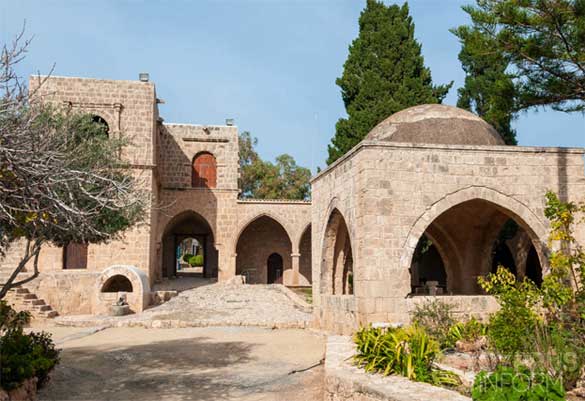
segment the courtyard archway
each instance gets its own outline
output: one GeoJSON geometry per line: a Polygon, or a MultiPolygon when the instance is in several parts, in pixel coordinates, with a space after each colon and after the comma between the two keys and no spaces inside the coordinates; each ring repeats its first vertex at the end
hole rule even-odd
{"type": "Polygon", "coordinates": [[[245,226],[238,238],[236,246],[236,274],[245,276],[247,283],[254,284],[281,283],[288,285],[292,283],[292,243],[289,235],[281,223],[274,218],[267,215],[263,215],[258,217],[245,226]]]}
{"type": "Polygon", "coordinates": [[[541,226],[533,227],[521,217],[519,212],[526,214],[521,208],[515,211],[487,199],[473,198],[450,206],[431,219],[418,220],[428,222],[419,238],[414,251],[410,255],[411,288],[412,294],[423,295],[462,294],[466,295],[481,294],[482,291],[477,282],[478,278],[496,270],[499,265],[504,266],[520,279],[530,271],[530,278],[542,276],[541,257],[544,253],[544,247],[541,239],[544,234],[541,226]],[[531,259],[526,257],[534,249],[531,259]]]}
{"type": "Polygon", "coordinates": [[[348,228],[344,217],[338,209],[333,209],[329,217],[325,230],[323,242],[321,269],[321,291],[324,294],[337,295],[348,295],[353,294],[353,253],[351,241],[348,228]]]}
{"type": "Polygon", "coordinates": [[[218,253],[215,247],[214,236],[210,225],[201,215],[192,211],[186,211],[176,216],[168,223],[163,235],[162,244],[163,249],[162,272],[162,277],[171,277],[179,275],[200,275],[204,277],[216,277],[218,269],[218,253]]]}

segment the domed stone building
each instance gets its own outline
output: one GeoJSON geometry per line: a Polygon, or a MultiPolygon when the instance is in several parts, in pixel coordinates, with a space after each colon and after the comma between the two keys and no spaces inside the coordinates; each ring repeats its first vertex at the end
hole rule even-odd
{"type": "MultiPolygon", "coordinates": [[[[547,189],[555,191],[565,200],[577,201],[585,199],[583,149],[505,146],[500,136],[489,124],[470,112],[446,105],[420,105],[400,111],[378,124],[356,147],[312,179],[313,275],[313,295],[317,319],[321,327],[338,332],[349,332],[363,324],[379,322],[406,322],[415,305],[434,296],[453,304],[457,312],[484,315],[496,308],[494,299],[482,294],[476,279],[503,265],[520,277],[527,276],[538,284],[547,270],[547,243],[548,223],[543,213],[547,189]]],[[[585,239],[581,232],[578,239],[585,239]]]]}
{"type": "MultiPolygon", "coordinates": [[[[396,113],[377,125],[357,146],[312,179],[312,202],[238,199],[238,131],[234,125],[216,126],[165,123],[159,115],[155,85],[147,80],[117,81],[77,78],[50,77],[40,90],[46,99],[69,109],[94,114],[97,122],[106,123],[111,137],[123,133],[133,142],[124,155],[151,195],[151,207],[144,223],[128,231],[122,240],[100,245],[70,244],[64,248],[48,247],[40,254],[40,276],[26,286],[59,314],[102,314],[121,292],[126,293],[134,311],[140,311],[157,301],[157,287],[179,276],[192,274],[224,281],[243,275],[248,283],[281,283],[288,286],[312,286],[316,326],[344,334],[363,324],[379,322],[404,323],[416,304],[436,295],[453,304],[460,313],[486,314],[496,307],[493,299],[482,294],[476,279],[503,264],[520,277],[529,277],[538,283],[547,270],[547,222],[543,214],[546,190],[554,190],[563,200],[581,201],[585,194],[583,149],[506,146],[495,129],[473,113],[446,105],[419,105],[396,113]]],[[[0,263],[0,280],[15,266],[22,250],[16,245],[0,263]]],[[[585,233],[579,231],[577,238],[585,241],[585,233]]]]}

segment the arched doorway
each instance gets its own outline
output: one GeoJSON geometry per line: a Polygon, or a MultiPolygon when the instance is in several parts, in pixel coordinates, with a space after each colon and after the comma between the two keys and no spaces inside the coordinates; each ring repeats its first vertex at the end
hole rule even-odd
{"type": "Polygon", "coordinates": [[[283,258],[277,253],[273,253],[268,257],[267,264],[267,283],[269,284],[278,283],[282,283],[283,273],[283,258]]]}
{"type": "Polygon", "coordinates": [[[246,282],[252,284],[262,284],[275,282],[276,278],[272,276],[269,270],[269,260],[272,256],[273,265],[277,267],[275,254],[280,255],[281,282],[286,285],[292,284],[292,244],[289,235],[283,226],[273,218],[265,215],[262,215],[251,222],[244,228],[239,236],[236,246],[236,274],[242,275],[246,278],[246,282]]]}
{"type": "Polygon", "coordinates": [[[163,246],[162,277],[173,277],[179,275],[199,275],[210,278],[217,277],[217,270],[218,253],[215,248],[214,237],[210,226],[202,216],[192,211],[186,211],[176,216],[168,223],[164,233],[162,242],[163,246]]]}
{"type": "Polygon", "coordinates": [[[344,218],[338,209],[334,209],[330,215],[325,231],[322,254],[321,279],[321,291],[324,294],[341,295],[348,295],[353,294],[353,253],[348,228],[344,218]]]}
{"type": "Polygon", "coordinates": [[[518,248],[511,248],[509,244],[520,243],[517,238],[525,238],[532,247],[541,245],[536,242],[538,238],[526,222],[509,210],[497,204],[481,199],[472,199],[452,206],[437,217],[427,226],[412,256],[410,269],[413,294],[432,294],[438,286],[438,294],[470,295],[483,293],[478,283],[478,278],[496,270],[500,264],[516,274],[518,266],[515,261],[522,259],[522,255],[515,255],[519,252],[526,252],[518,248]],[[429,286],[425,281],[433,271],[436,275],[429,286]],[[421,257],[421,247],[426,244],[426,252],[421,257]],[[434,270],[424,267],[425,264],[435,266],[434,270]],[[446,283],[442,284],[443,276],[446,283]],[[430,245],[425,242],[430,240],[430,245]],[[421,270],[426,272],[421,275],[421,270]]]}

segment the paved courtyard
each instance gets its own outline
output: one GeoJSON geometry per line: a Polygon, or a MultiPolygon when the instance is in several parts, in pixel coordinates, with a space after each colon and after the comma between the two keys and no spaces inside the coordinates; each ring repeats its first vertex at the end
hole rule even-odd
{"type": "Polygon", "coordinates": [[[159,328],[201,327],[214,326],[248,326],[272,328],[302,328],[309,327],[312,319],[311,306],[307,304],[296,294],[281,285],[236,285],[207,283],[184,291],[164,304],[148,309],[142,313],[120,317],[79,315],[58,317],[56,320],[59,324],[73,326],[96,326],[108,327],[137,326],[159,328]]]}
{"type": "Polygon", "coordinates": [[[95,329],[91,328],[49,327],[58,346],[63,349],[61,363],[54,372],[52,382],[38,394],[41,401],[56,400],[235,400],[254,401],[258,400],[307,401],[322,399],[323,366],[306,369],[317,364],[324,356],[324,338],[307,330],[274,330],[263,328],[224,327],[165,329],[123,328],[95,329]]]}

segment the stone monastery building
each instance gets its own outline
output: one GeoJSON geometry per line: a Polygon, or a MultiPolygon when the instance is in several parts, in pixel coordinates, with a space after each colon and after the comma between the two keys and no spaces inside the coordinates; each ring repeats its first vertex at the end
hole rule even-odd
{"type": "MultiPolygon", "coordinates": [[[[159,115],[155,85],[147,80],[123,81],[52,77],[40,89],[46,99],[73,110],[92,113],[97,123],[107,124],[110,137],[122,133],[132,141],[123,154],[152,195],[152,207],[144,223],[128,231],[123,240],[101,245],[70,244],[64,248],[43,249],[39,265],[42,274],[27,286],[60,314],[104,314],[120,292],[126,292],[133,311],[139,312],[155,302],[154,285],[182,273],[193,272],[223,282],[242,275],[248,283],[281,283],[287,286],[312,286],[315,324],[330,331],[347,332],[368,322],[405,322],[413,305],[431,296],[441,296],[464,312],[482,314],[494,309],[495,301],[481,292],[476,279],[503,264],[520,277],[526,276],[539,283],[546,272],[548,222],[543,214],[546,190],[556,191],[563,200],[583,201],[585,193],[585,169],[582,149],[505,146],[499,134],[487,123],[470,112],[446,105],[419,105],[394,114],[375,127],[361,143],[312,179],[312,201],[239,200],[238,179],[238,131],[234,125],[214,126],[165,123],[159,115]]],[[[2,262],[0,271],[14,268],[21,250],[16,245],[2,262]]],[[[577,238],[585,241],[585,232],[578,232],[577,238]]]]}

